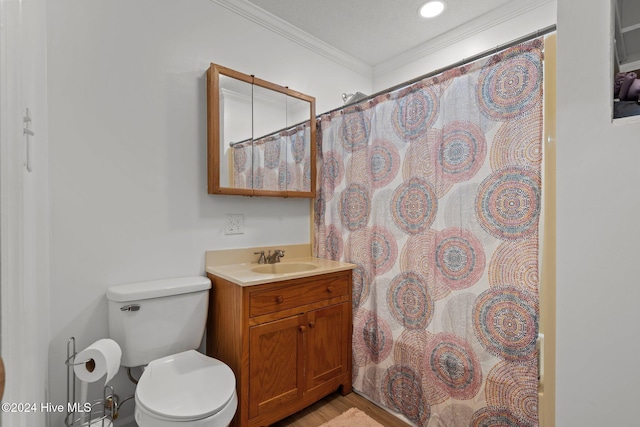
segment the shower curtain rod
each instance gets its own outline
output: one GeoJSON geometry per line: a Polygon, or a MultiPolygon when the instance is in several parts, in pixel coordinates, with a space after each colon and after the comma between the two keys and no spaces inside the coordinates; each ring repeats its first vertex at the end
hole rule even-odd
{"type": "MultiPolygon", "coordinates": [[[[425,79],[442,73],[446,71],[478,60],[498,52],[536,38],[550,33],[556,31],[556,25],[554,24],[538,30],[534,32],[518,38],[485,51],[444,67],[438,69],[407,81],[375,93],[364,98],[353,105],[368,101],[380,95],[406,87],[425,79]]],[[[319,115],[315,118],[341,110],[350,105],[343,105],[343,106],[335,108],[319,115]]]]}

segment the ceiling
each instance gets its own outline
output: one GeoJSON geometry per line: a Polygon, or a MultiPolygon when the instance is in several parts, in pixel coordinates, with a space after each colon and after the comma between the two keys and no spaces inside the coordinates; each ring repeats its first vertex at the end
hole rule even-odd
{"type": "Polygon", "coordinates": [[[446,6],[444,13],[438,17],[427,19],[419,16],[418,9],[426,0],[242,0],[256,6],[318,39],[373,67],[465,25],[473,25],[473,21],[484,17],[482,25],[486,25],[487,17],[500,15],[506,8],[511,13],[519,8],[526,8],[535,2],[528,0],[445,0],[446,6]]]}

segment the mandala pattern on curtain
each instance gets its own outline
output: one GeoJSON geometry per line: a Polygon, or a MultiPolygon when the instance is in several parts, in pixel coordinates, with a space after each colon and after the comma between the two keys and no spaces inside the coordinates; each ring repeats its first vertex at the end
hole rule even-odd
{"type": "Polygon", "coordinates": [[[419,426],[439,427],[498,426],[537,427],[537,368],[539,223],[541,206],[543,39],[537,39],[400,89],[322,116],[319,124],[318,194],[315,205],[315,251],[318,256],[354,263],[353,303],[354,307],[353,360],[354,388],[379,404],[401,414],[419,426]]]}

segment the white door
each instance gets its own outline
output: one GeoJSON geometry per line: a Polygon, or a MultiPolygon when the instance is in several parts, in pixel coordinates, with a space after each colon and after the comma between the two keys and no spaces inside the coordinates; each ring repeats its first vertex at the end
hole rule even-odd
{"type": "Polygon", "coordinates": [[[39,409],[41,404],[46,402],[46,375],[48,363],[49,334],[48,329],[48,214],[46,133],[46,0],[2,0],[0,4],[0,353],[7,371],[3,402],[10,403],[31,402],[36,404],[38,411],[31,413],[21,411],[0,413],[0,426],[46,426],[47,414],[39,409]]]}

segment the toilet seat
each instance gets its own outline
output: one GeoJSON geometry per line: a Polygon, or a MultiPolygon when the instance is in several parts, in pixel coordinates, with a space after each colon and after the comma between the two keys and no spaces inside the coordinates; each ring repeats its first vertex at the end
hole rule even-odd
{"type": "Polygon", "coordinates": [[[231,369],[220,361],[202,354],[194,350],[189,350],[184,352],[151,361],[144,371],[137,385],[135,395],[136,402],[150,412],[164,419],[182,421],[197,420],[212,416],[222,410],[235,395],[235,377],[231,369]]]}

